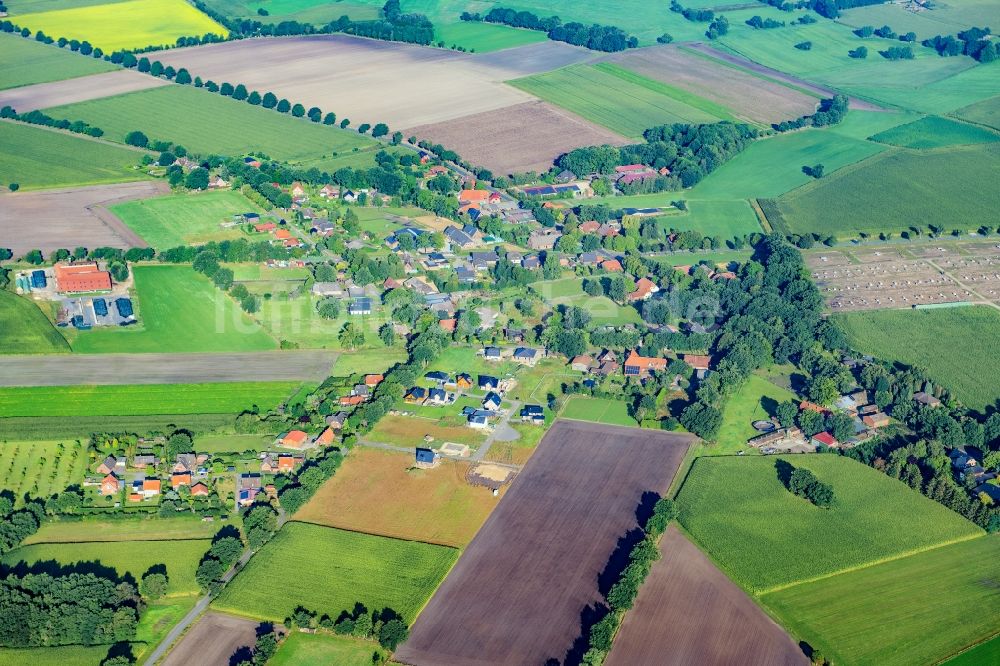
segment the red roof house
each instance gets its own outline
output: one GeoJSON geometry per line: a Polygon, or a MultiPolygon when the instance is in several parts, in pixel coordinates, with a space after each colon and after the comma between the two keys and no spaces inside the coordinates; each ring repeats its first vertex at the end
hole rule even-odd
{"type": "Polygon", "coordinates": [[[641,355],[636,351],[632,350],[623,365],[623,373],[627,376],[644,376],[653,371],[662,371],[666,369],[667,365],[667,360],[663,358],[645,357],[641,355]]]}
{"type": "Polygon", "coordinates": [[[113,495],[120,491],[120,482],[117,477],[112,474],[109,474],[103,478],[100,486],[102,495],[113,495]]]}

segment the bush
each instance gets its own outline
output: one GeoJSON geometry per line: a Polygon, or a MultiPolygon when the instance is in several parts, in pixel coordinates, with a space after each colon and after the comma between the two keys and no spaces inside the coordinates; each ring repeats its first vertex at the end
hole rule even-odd
{"type": "Polygon", "coordinates": [[[150,143],[148,138],[142,131],[132,131],[127,134],[125,138],[125,144],[138,147],[146,147],[150,143]]]}

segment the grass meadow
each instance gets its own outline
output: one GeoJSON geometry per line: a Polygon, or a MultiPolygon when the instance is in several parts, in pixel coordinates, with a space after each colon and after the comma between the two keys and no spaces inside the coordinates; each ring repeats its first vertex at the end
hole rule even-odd
{"type": "Polygon", "coordinates": [[[995,129],[1000,129],[1000,95],[970,105],[958,110],[953,114],[964,120],[975,123],[992,127],[995,129]]]}
{"type": "Polygon", "coordinates": [[[392,608],[410,624],[457,559],[458,551],[447,547],[393,539],[296,522],[285,525],[261,551],[257,553],[212,604],[219,610],[266,620],[283,621],[299,605],[336,617],[343,610],[352,610],[358,601],[371,610],[392,608]],[[281,594],[275,595],[275,586],[280,584],[281,594]]]}
{"type": "Polygon", "coordinates": [[[144,173],[133,168],[140,161],[142,153],[102,141],[87,139],[64,132],[0,120],[0,184],[18,183],[23,190],[115,183],[148,179],[144,173]]]}
{"type": "Polygon", "coordinates": [[[96,646],[70,646],[35,648],[5,648],[0,651],[0,666],[23,666],[28,663],[37,666],[92,666],[104,660],[108,654],[109,646],[105,645],[96,646]]]}
{"type": "Polygon", "coordinates": [[[202,522],[198,517],[190,515],[173,517],[143,517],[127,520],[118,518],[106,520],[89,518],[84,520],[59,522],[47,522],[40,527],[39,531],[25,539],[22,545],[108,541],[106,542],[197,540],[211,539],[218,531],[219,525],[212,523],[202,522]]]}
{"type": "Polygon", "coordinates": [[[979,666],[982,664],[991,664],[1000,663],[1000,634],[985,642],[978,645],[946,662],[947,666],[979,666]]]}
{"type": "Polygon", "coordinates": [[[1,33],[0,38],[0,61],[5,65],[0,71],[0,90],[28,85],[57,81],[114,70],[116,66],[102,60],[84,57],[78,54],[16,35],[1,33]]]}
{"type": "Polygon", "coordinates": [[[407,357],[405,351],[402,347],[384,348],[385,347],[347,351],[343,352],[338,356],[331,374],[338,376],[347,376],[357,373],[379,373],[387,370],[397,363],[405,361],[407,357]]]}
{"type": "Polygon", "coordinates": [[[446,47],[459,46],[478,52],[488,52],[540,42],[547,41],[547,36],[544,32],[510,27],[505,25],[470,22],[459,22],[435,25],[434,41],[444,41],[446,47]]]}
{"type": "Polygon", "coordinates": [[[152,247],[159,249],[239,238],[243,236],[239,228],[220,229],[219,222],[230,221],[233,215],[245,212],[260,212],[259,208],[242,194],[232,190],[220,190],[194,194],[173,194],[161,197],[131,201],[111,206],[110,210],[152,247]]]}
{"type": "MultiPolygon", "coordinates": [[[[425,436],[430,436],[437,442],[452,442],[469,445],[474,448],[483,443],[487,437],[484,431],[471,428],[466,425],[466,418],[459,414],[459,409],[445,406],[437,409],[437,418],[427,417],[387,415],[364,437],[371,441],[388,443],[398,446],[409,447],[426,446],[425,436]]],[[[410,405],[405,405],[406,410],[415,411],[410,405]]]]}
{"type": "MultiPolygon", "coordinates": [[[[825,656],[835,663],[865,666],[904,666],[936,663],[995,634],[1000,605],[995,582],[1000,576],[1000,537],[992,535],[956,543],[863,569],[792,587],[763,596],[761,600],[794,635],[821,649],[825,656]]],[[[997,641],[993,640],[978,650],[973,650],[949,663],[955,665],[996,663],[997,641]]]]}
{"type": "Polygon", "coordinates": [[[748,439],[760,433],[752,427],[753,421],[772,417],[776,404],[796,398],[792,392],[776,385],[758,375],[751,375],[747,380],[727,402],[723,414],[723,418],[717,439],[717,443],[706,451],[710,454],[732,454],[739,450],[750,450],[746,443],[748,439]]]}
{"type": "Polygon", "coordinates": [[[926,310],[888,310],[839,314],[833,318],[846,333],[853,349],[879,357],[925,368],[935,380],[951,390],[956,397],[969,407],[980,410],[993,405],[1000,390],[1000,354],[997,333],[1000,328],[1000,312],[988,305],[926,310]]]}
{"type": "Polygon", "coordinates": [[[912,226],[925,227],[931,223],[942,222],[950,227],[975,228],[985,221],[983,211],[1000,208],[1000,189],[994,186],[1000,179],[1000,144],[985,144],[925,151],[892,150],[813,182],[778,199],[781,220],[771,220],[793,233],[813,233],[851,238],[858,233],[900,232],[912,226]],[[837,211],[837,215],[831,216],[829,211],[837,211]]]}
{"type": "Polygon", "coordinates": [[[178,37],[211,33],[227,36],[228,30],[183,0],[129,0],[131,1],[52,10],[36,13],[18,14],[16,18],[18,24],[36,32],[40,30],[51,36],[85,40],[107,52],[122,49],[132,49],[155,45],[174,45],[178,37]]]}
{"type": "Polygon", "coordinates": [[[929,80],[918,71],[911,71],[906,65],[902,69],[895,67],[905,61],[889,62],[885,61],[886,71],[899,73],[893,81],[872,81],[865,77],[859,77],[858,81],[851,84],[845,91],[878,103],[928,114],[948,114],[1000,94],[1000,79],[993,68],[977,66],[970,58],[941,58],[928,51],[938,62],[925,58],[904,62],[914,63],[921,68],[929,65],[938,70],[937,79],[929,80]]]}
{"type": "Polygon", "coordinates": [[[374,140],[352,131],[321,125],[231,99],[189,86],[173,85],[48,109],[47,113],[55,117],[84,120],[103,129],[107,139],[122,141],[131,130],[143,130],[150,138],[165,139],[181,144],[191,151],[208,154],[239,155],[252,151],[265,153],[274,158],[294,162],[373,145],[374,140]]]}
{"type": "Polygon", "coordinates": [[[102,416],[75,416],[71,419],[64,417],[16,417],[0,418],[0,439],[17,440],[43,440],[63,438],[74,438],[91,433],[100,432],[140,432],[167,431],[183,427],[195,433],[203,433],[232,425],[233,414],[186,414],[184,415],[153,415],[131,416],[124,415],[102,416]]]}
{"type": "Polygon", "coordinates": [[[153,265],[134,267],[138,313],[141,324],[137,327],[77,332],[70,342],[74,351],[84,353],[181,352],[216,351],[251,351],[275,349],[278,345],[259,325],[249,319],[229,296],[220,291],[205,277],[197,273],[189,266],[153,265]]]}
{"type": "Polygon", "coordinates": [[[6,290],[0,290],[0,320],[3,324],[0,328],[0,353],[7,354],[61,353],[69,351],[69,347],[63,337],[33,301],[18,296],[6,290]]]}
{"type": "Polygon", "coordinates": [[[268,662],[272,666],[311,666],[315,664],[336,664],[340,666],[370,666],[374,661],[373,654],[378,653],[383,660],[386,656],[383,650],[371,641],[356,639],[351,637],[328,634],[307,634],[293,631],[281,644],[279,649],[268,662]]]}
{"type": "MultiPolygon", "coordinates": [[[[346,314],[346,303],[342,304],[340,315],[334,319],[323,318],[317,313],[316,306],[323,299],[308,292],[291,299],[274,297],[263,301],[260,311],[253,316],[274,338],[293,341],[304,348],[331,349],[342,349],[338,335],[348,321],[365,332],[365,345],[385,348],[378,336],[378,330],[388,319],[388,310],[375,309],[371,315],[360,316],[346,314]]],[[[251,291],[256,291],[251,284],[247,284],[251,291]]]]}
{"type": "Polygon", "coordinates": [[[533,283],[531,289],[541,295],[554,306],[561,305],[580,307],[590,313],[594,325],[621,325],[638,323],[642,320],[637,310],[631,306],[623,306],[616,303],[606,296],[591,297],[582,290],[583,279],[574,277],[533,283]]]}
{"type": "Polygon", "coordinates": [[[694,230],[701,232],[706,237],[719,237],[726,239],[761,232],[761,226],[750,204],[745,199],[733,200],[699,200],[687,199],[688,212],[663,216],[658,218],[664,229],[677,231],[694,230]]]}
{"type": "Polygon", "coordinates": [[[628,412],[628,406],[623,402],[609,399],[578,395],[568,397],[560,416],[565,418],[614,425],[638,427],[638,423],[628,412]]]}
{"type": "Polygon", "coordinates": [[[730,577],[749,591],[759,594],[983,534],[982,530],[941,505],[915,492],[904,484],[858,462],[831,454],[778,457],[713,457],[696,459],[678,495],[680,523],[730,577]],[[778,478],[776,462],[780,460],[811,470],[821,481],[831,485],[835,495],[834,505],[824,510],[789,492],[778,478]]]}
{"type": "Polygon", "coordinates": [[[1000,142],[1000,134],[978,126],[964,123],[938,116],[928,116],[913,122],[890,129],[873,136],[872,140],[888,144],[914,149],[930,149],[956,145],[991,143],[1000,142]]]}
{"type": "Polygon", "coordinates": [[[0,387],[0,417],[21,416],[132,415],[208,413],[234,414],[257,405],[263,412],[272,409],[298,389],[300,382],[232,382],[226,383],[130,385],[97,385],[0,387]]]}
{"type": "Polygon", "coordinates": [[[18,499],[27,493],[33,496],[47,497],[84,480],[89,461],[86,450],[86,444],[74,440],[50,441],[0,441],[0,489],[12,491],[18,499]]]}

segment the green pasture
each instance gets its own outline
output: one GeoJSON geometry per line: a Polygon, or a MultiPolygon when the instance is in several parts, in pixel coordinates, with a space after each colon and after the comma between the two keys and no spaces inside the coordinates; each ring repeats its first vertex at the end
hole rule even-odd
{"type": "Polygon", "coordinates": [[[199,452],[214,453],[240,453],[250,450],[257,452],[265,451],[271,448],[275,440],[275,435],[213,435],[198,437],[196,447],[199,452]]]}
{"type": "Polygon", "coordinates": [[[642,321],[637,311],[632,305],[619,305],[606,296],[591,297],[583,291],[583,278],[574,278],[535,282],[529,287],[553,306],[563,305],[580,307],[590,313],[592,322],[596,325],[623,325],[642,321]]]}
{"type": "MultiPolygon", "coordinates": [[[[900,70],[896,84],[869,80],[863,77],[846,87],[844,91],[878,103],[928,114],[947,114],[982,101],[1000,94],[1000,78],[993,67],[976,65],[972,59],[964,57],[941,58],[929,50],[923,49],[942,63],[935,63],[924,58],[908,62],[921,66],[933,64],[938,68],[947,67],[952,71],[942,73],[941,77],[930,82],[922,83],[920,73],[900,70]]],[[[890,69],[901,62],[894,63],[886,62],[890,69]]]]}
{"type": "Polygon", "coordinates": [[[135,288],[140,325],[136,327],[82,331],[73,336],[70,342],[74,351],[82,353],[191,352],[206,351],[251,351],[275,349],[278,345],[259,325],[250,320],[229,296],[219,290],[205,277],[188,266],[166,265],[134,266],[135,288]]]}
{"type": "Polygon", "coordinates": [[[168,578],[168,595],[195,594],[200,590],[194,577],[197,566],[211,544],[210,540],[190,540],[99,542],[88,542],[47,544],[43,543],[19,547],[3,556],[2,563],[9,565],[25,562],[30,565],[38,562],[55,561],[63,565],[86,562],[98,562],[102,565],[115,569],[119,576],[130,574],[135,581],[139,581],[145,572],[155,565],[165,565],[168,578]]]}
{"type": "Polygon", "coordinates": [[[955,116],[967,121],[989,126],[995,129],[1000,129],[1000,95],[970,105],[954,112],[955,116]]]}
{"type": "Polygon", "coordinates": [[[799,188],[778,199],[778,207],[784,224],[790,232],[852,237],[859,233],[899,232],[914,226],[926,229],[928,224],[944,224],[947,228],[972,229],[987,221],[982,212],[1000,208],[1000,189],[994,186],[1000,179],[1000,146],[995,143],[926,151],[891,150],[799,188]]]}
{"type": "Polygon", "coordinates": [[[434,40],[444,42],[444,47],[460,46],[476,52],[490,52],[544,41],[548,39],[545,32],[510,27],[506,25],[471,22],[455,22],[457,23],[436,24],[434,40]]]}
{"type": "Polygon", "coordinates": [[[0,417],[21,416],[126,415],[208,413],[221,413],[236,414],[255,405],[264,411],[274,408],[301,385],[297,382],[234,382],[228,383],[176,384],[0,387],[0,417]]]}
{"type": "Polygon", "coordinates": [[[12,491],[18,499],[27,494],[36,497],[46,497],[65,490],[68,486],[81,483],[87,471],[88,461],[85,442],[68,440],[56,441],[4,441],[0,442],[0,489],[12,491]]]}
{"type": "Polygon", "coordinates": [[[243,234],[238,227],[224,228],[219,227],[221,222],[230,222],[233,215],[245,212],[260,212],[260,208],[239,192],[231,190],[220,190],[193,194],[173,194],[161,197],[131,201],[110,206],[110,210],[152,247],[160,249],[240,238],[243,234]]]}
{"type": "Polygon", "coordinates": [[[795,395],[790,391],[774,384],[759,375],[754,374],[732,395],[726,403],[716,445],[709,448],[707,452],[714,455],[734,453],[739,450],[754,451],[747,446],[747,440],[759,434],[752,426],[753,421],[772,418],[777,404],[795,399],[795,395]]]}
{"type": "Polygon", "coordinates": [[[982,664],[987,664],[1000,663],[1000,634],[985,642],[978,645],[946,662],[947,666],[979,666],[982,664]]]}
{"type": "Polygon", "coordinates": [[[628,406],[622,401],[578,395],[568,397],[560,416],[565,418],[614,425],[638,427],[638,423],[628,412],[628,406]]]}
{"type": "Polygon", "coordinates": [[[141,180],[148,178],[145,173],[134,168],[140,161],[142,153],[102,141],[94,140],[65,132],[0,120],[0,184],[18,183],[22,190],[90,185],[141,180]]]}
{"type": "Polygon", "coordinates": [[[377,653],[385,657],[384,651],[374,642],[350,637],[330,634],[309,634],[293,631],[281,644],[278,650],[268,663],[272,666],[311,666],[315,664],[336,664],[340,666],[370,666],[373,662],[373,654],[377,653]]]}
{"type": "Polygon", "coordinates": [[[973,25],[1000,25],[1000,8],[987,0],[954,0],[946,3],[935,4],[928,9],[918,12],[910,11],[900,4],[887,4],[853,8],[842,12],[838,21],[853,27],[890,25],[897,33],[901,34],[912,31],[917,34],[918,41],[940,34],[954,34],[973,25]]]}
{"type": "Polygon", "coordinates": [[[795,455],[791,456],[713,457],[696,459],[678,495],[681,524],[732,579],[751,592],[762,593],[888,560],[979,535],[983,531],[950,510],[910,489],[903,483],[865,465],[838,455],[795,455]],[[830,508],[820,508],[788,491],[779,479],[776,465],[780,460],[809,470],[832,487],[836,499],[830,508]]]}
{"type": "Polygon", "coordinates": [[[845,332],[852,347],[862,352],[926,369],[932,378],[953,392],[954,396],[973,409],[982,410],[993,405],[1000,393],[1000,339],[996,336],[1000,328],[1000,312],[988,305],[927,310],[885,310],[836,314],[834,319],[845,332]]]}
{"type": "Polygon", "coordinates": [[[513,80],[509,82],[516,87],[629,138],[639,139],[646,129],[660,124],[693,122],[712,122],[733,117],[719,105],[672,86],[646,78],[610,64],[596,65],[574,65],[550,72],[513,80]]]}
{"type": "Polygon", "coordinates": [[[88,438],[91,433],[110,432],[133,432],[142,433],[170,431],[179,428],[184,428],[196,433],[202,433],[232,426],[233,414],[193,414],[175,415],[111,416],[74,416],[71,420],[64,417],[16,417],[0,418],[0,439],[44,440],[58,438],[88,438]]]}
{"type": "Polygon", "coordinates": [[[375,348],[344,351],[337,357],[332,373],[337,376],[347,376],[357,373],[380,373],[387,370],[397,363],[406,361],[406,351],[401,347],[384,348],[375,348]]]}
{"type": "Polygon", "coordinates": [[[46,522],[40,527],[39,531],[23,540],[23,545],[44,544],[70,544],[80,542],[97,542],[101,541],[118,543],[132,541],[148,542],[201,540],[210,539],[218,532],[219,526],[214,523],[201,521],[196,515],[188,514],[184,516],[170,517],[161,517],[157,516],[129,519],[114,518],[110,519],[86,518],[82,520],[46,522]]]}
{"type": "Polygon", "coordinates": [[[292,341],[304,348],[342,349],[338,335],[347,323],[362,329],[365,335],[365,346],[385,348],[378,336],[378,329],[388,321],[389,313],[376,307],[371,315],[348,315],[347,310],[348,301],[343,301],[340,315],[334,319],[323,318],[317,313],[316,305],[324,299],[308,292],[294,298],[274,297],[263,301],[260,311],[253,316],[275,339],[292,341]]]}
{"type": "Polygon", "coordinates": [[[38,13],[59,10],[109,4],[116,2],[124,2],[127,0],[22,0],[17,3],[17,12],[12,15],[17,15],[27,13],[38,13]]]}
{"type": "Polygon", "coordinates": [[[103,661],[108,654],[109,645],[98,645],[96,646],[73,646],[22,648],[5,648],[0,651],[0,666],[23,666],[28,663],[37,666],[92,666],[103,661]]]}
{"type": "Polygon", "coordinates": [[[664,228],[678,231],[697,230],[707,237],[717,237],[728,239],[760,232],[761,228],[757,217],[747,200],[687,200],[688,211],[679,215],[669,215],[659,218],[664,228]]]}
{"type": "Polygon", "coordinates": [[[0,32],[0,61],[5,65],[0,71],[0,89],[4,89],[73,78],[118,69],[115,65],[99,59],[88,58],[76,53],[19,36],[0,32]]]}
{"type": "Polygon", "coordinates": [[[263,549],[257,553],[212,604],[221,611],[268,620],[283,621],[299,605],[336,617],[343,610],[351,611],[358,601],[370,609],[392,608],[410,624],[457,559],[458,551],[452,548],[369,535],[302,523],[293,522],[285,525],[263,549]],[[275,576],[281,579],[282,595],[274,595],[275,576]]]}
{"type": "MultiPolygon", "coordinates": [[[[821,649],[826,658],[834,663],[864,666],[909,666],[913,664],[934,664],[996,633],[1000,604],[995,584],[1000,577],[1000,537],[991,535],[941,547],[874,566],[791,587],[762,596],[761,600],[794,635],[821,649]]],[[[994,640],[948,663],[954,665],[995,663],[998,642],[994,640]]],[[[934,524],[921,522],[921,530],[934,524]]]]}
{"type": "Polygon", "coordinates": [[[105,138],[121,142],[132,130],[141,130],[152,138],[169,140],[181,144],[191,151],[204,154],[241,155],[252,151],[265,153],[275,158],[294,162],[338,152],[371,146],[374,140],[351,131],[322,125],[241,102],[189,86],[171,85],[158,88],[47,109],[47,113],[55,117],[84,120],[105,130],[105,138]]]}
{"type": "Polygon", "coordinates": [[[69,351],[69,347],[65,340],[35,303],[27,298],[23,298],[5,290],[0,290],[0,353],[9,354],[58,353],[69,351]]]}
{"type": "Polygon", "coordinates": [[[993,143],[1000,141],[1000,134],[984,128],[937,116],[927,116],[916,121],[887,130],[872,137],[873,141],[914,149],[927,149],[958,145],[993,143]]]}

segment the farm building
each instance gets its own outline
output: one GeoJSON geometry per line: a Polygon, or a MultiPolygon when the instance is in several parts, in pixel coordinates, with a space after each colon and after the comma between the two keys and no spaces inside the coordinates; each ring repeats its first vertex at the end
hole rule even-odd
{"type": "Polygon", "coordinates": [[[307,433],[301,430],[291,430],[280,437],[277,443],[281,446],[286,448],[299,449],[304,448],[309,440],[307,433]]]}
{"type": "Polygon", "coordinates": [[[636,281],[636,289],[628,295],[628,299],[630,302],[634,302],[647,300],[655,293],[659,291],[659,287],[657,285],[647,278],[643,277],[636,281]]]}
{"type": "Polygon", "coordinates": [[[47,278],[44,270],[37,270],[31,272],[31,289],[43,289],[47,287],[47,278]]]}
{"type": "Polygon", "coordinates": [[[96,261],[78,264],[57,263],[54,268],[57,290],[66,293],[97,292],[110,291],[112,287],[110,272],[100,270],[96,261]]]}
{"type": "Polygon", "coordinates": [[[415,453],[415,465],[420,468],[430,468],[436,466],[441,461],[437,453],[431,449],[425,448],[416,448],[415,453]]]}
{"type": "Polygon", "coordinates": [[[102,496],[103,495],[113,495],[119,492],[120,488],[120,483],[118,478],[113,474],[108,473],[102,480],[100,486],[102,496]]]}
{"type": "Polygon", "coordinates": [[[125,318],[132,317],[134,313],[132,304],[130,299],[122,297],[115,300],[115,305],[120,317],[125,318]]]}

